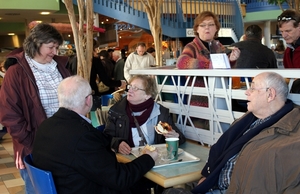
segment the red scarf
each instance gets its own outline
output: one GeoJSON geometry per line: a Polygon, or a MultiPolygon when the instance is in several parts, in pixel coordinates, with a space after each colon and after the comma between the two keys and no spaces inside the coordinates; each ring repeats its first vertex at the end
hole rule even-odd
{"type": "Polygon", "coordinates": [[[142,103],[137,105],[134,105],[129,102],[127,103],[126,110],[129,120],[129,136],[128,141],[129,139],[129,145],[132,147],[134,147],[134,145],[132,137],[132,133],[131,129],[136,127],[133,116],[132,117],[132,112],[140,112],[145,111],[139,116],[135,116],[135,117],[137,120],[139,125],[142,126],[147,120],[150,116],[151,113],[153,109],[154,104],[154,100],[151,98],[149,98],[149,99],[142,103]]]}

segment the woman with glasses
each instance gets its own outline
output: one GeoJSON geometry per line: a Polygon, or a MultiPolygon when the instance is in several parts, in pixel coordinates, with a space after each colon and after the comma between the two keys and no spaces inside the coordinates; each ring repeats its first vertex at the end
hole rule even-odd
{"type": "MultiPolygon", "coordinates": [[[[218,37],[218,34],[221,26],[218,18],[213,12],[207,11],[203,11],[194,19],[194,28],[193,26],[195,37],[192,42],[188,43],[184,48],[182,52],[177,61],[177,65],[178,69],[208,69],[212,68],[210,54],[217,53],[225,53],[225,47],[218,41],[214,39],[218,37]]],[[[191,100],[190,105],[197,106],[208,107],[208,101],[207,97],[203,96],[192,96],[191,100]]],[[[238,48],[234,47],[229,57],[230,65],[233,66],[240,55],[240,51],[238,48]]],[[[209,128],[207,120],[196,119],[192,118],[194,125],[199,128],[207,129],[209,128]]],[[[202,77],[197,77],[196,81],[194,86],[199,87],[205,87],[204,81],[202,77]]]]}
{"type": "Polygon", "coordinates": [[[157,93],[156,84],[154,79],[148,76],[142,75],[137,75],[131,78],[127,86],[128,92],[126,97],[122,99],[110,108],[107,125],[104,132],[112,136],[113,136],[112,147],[115,151],[124,154],[130,154],[131,150],[131,147],[141,146],[140,142],[144,136],[145,141],[141,144],[147,144],[151,145],[154,144],[165,143],[165,138],[170,137],[179,137],[179,143],[181,144],[185,142],[185,137],[174,124],[167,108],[155,102],[154,99],[157,93]],[[159,121],[166,122],[172,126],[172,131],[164,135],[157,134],[154,128],[158,123],[159,121]],[[138,134],[140,130],[143,134],[142,135],[138,134]]]}
{"type": "MultiPolygon", "coordinates": [[[[170,137],[179,137],[179,144],[183,144],[186,140],[184,136],[173,122],[168,109],[155,102],[154,99],[157,93],[157,87],[154,79],[148,76],[142,75],[136,75],[131,78],[127,86],[128,91],[127,96],[119,101],[111,107],[108,113],[108,122],[104,131],[104,133],[113,136],[111,148],[116,152],[123,154],[130,154],[132,147],[144,146],[145,144],[149,144],[149,145],[165,143],[165,138],[170,137]],[[164,135],[156,133],[154,126],[156,126],[159,121],[166,122],[172,127],[173,130],[164,135]]],[[[141,180],[134,188],[131,193],[150,193],[150,189],[156,185],[148,180],[141,180]]]]}
{"type": "MultiPolygon", "coordinates": [[[[194,23],[193,29],[194,31],[195,37],[192,42],[188,43],[184,48],[181,54],[178,59],[177,66],[180,69],[207,69],[212,68],[210,58],[210,54],[217,53],[225,53],[225,47],[218,41],[214,39],[218,37],[218,34],[221,26],[216,15],[212,12],[208,11],[203,11],[195,18],[194,23]]],[[[240,54],[239,48],[234,48],[229,56],[229,60],[232,64],[236,61],[240,54]]]]}
{"type": "MultiPolygon", "coordinates": [[[[212,12],[208,11],[204,11],[197,16],[194,21],[194,28],[193,26],[195,37],[192,42],[188,43],[184,48],[181,55],[179,57],[177,63],[177,67],[180,69],[208,69],[212,68],[211,60],[210,58],[210,54],[219,53],[225,53],[225,47],[218,41],[214,39],[218,37],[218,34],[221,26],[216,15],[212,12]]],[[[229,60],[232,66],[240,55],[240,50],[235,47],[232,51],[229,57],[229,60]]],[[[198,102],[191,102],[191,105],[202,106],[208,107],[207,100],[199,99],[198,98],[198,102]]],[[[195,86],[204,87],[203,79],[199,77],[195,86]]]]}

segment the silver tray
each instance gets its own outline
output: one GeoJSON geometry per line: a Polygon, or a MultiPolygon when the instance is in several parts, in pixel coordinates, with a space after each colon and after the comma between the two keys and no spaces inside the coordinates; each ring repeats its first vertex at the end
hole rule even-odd
{"type": "MultiPolygon", "coordinates": [[[[159,153],[159,156],[157,160],[155,162],[155,166],[152,168],[156,168],[166,166],[181,164],[185,163],[196,162],[200,161],[200,158],[197,157],[187,152],[180,148],[178,150],[178,159],[176,160],[164,160],[161,155],[161,153],[166,152],[166,144],[156,144],[151,146],[157,147],[156,148],[159,153]]],[[[144,146],[139,146],[141,147],[134,147],[131,152],[135,157],[139,157],[141,155],[140,151],[142,150],[144,146]]]]}

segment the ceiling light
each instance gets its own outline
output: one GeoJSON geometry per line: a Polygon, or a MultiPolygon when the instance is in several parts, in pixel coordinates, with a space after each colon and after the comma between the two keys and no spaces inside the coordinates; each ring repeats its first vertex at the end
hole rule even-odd
{"type": "Polygon", "coordinates": [[[101,24],[104,24],[104,22],[101,22],[101,24]]]}
{"type": "Polygon", "coordinates": [[[110,20],[106,19],[107,22],[110,20]]]}
{"type": "Polygon", "coordinates": [[[9,36],[11,36],[15,35],[15,33],[8,33],[9,36]]]}
{"type": "Polygon", "coordinates": [[[44,15],[49,15],[51,13],[49,12],[42,12],[39,14],[44,15]]]}

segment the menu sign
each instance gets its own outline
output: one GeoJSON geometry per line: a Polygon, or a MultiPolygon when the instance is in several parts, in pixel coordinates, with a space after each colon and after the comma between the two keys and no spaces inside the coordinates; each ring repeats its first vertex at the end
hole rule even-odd
{"type": "Polygon", "coordinates": [[[212,60],[212,65],[214,69],[229,69],[231,68],[230,65],[228,57],[225,53],[218,53],[216,54],[210,54],[211,62],[212,60]]]}

